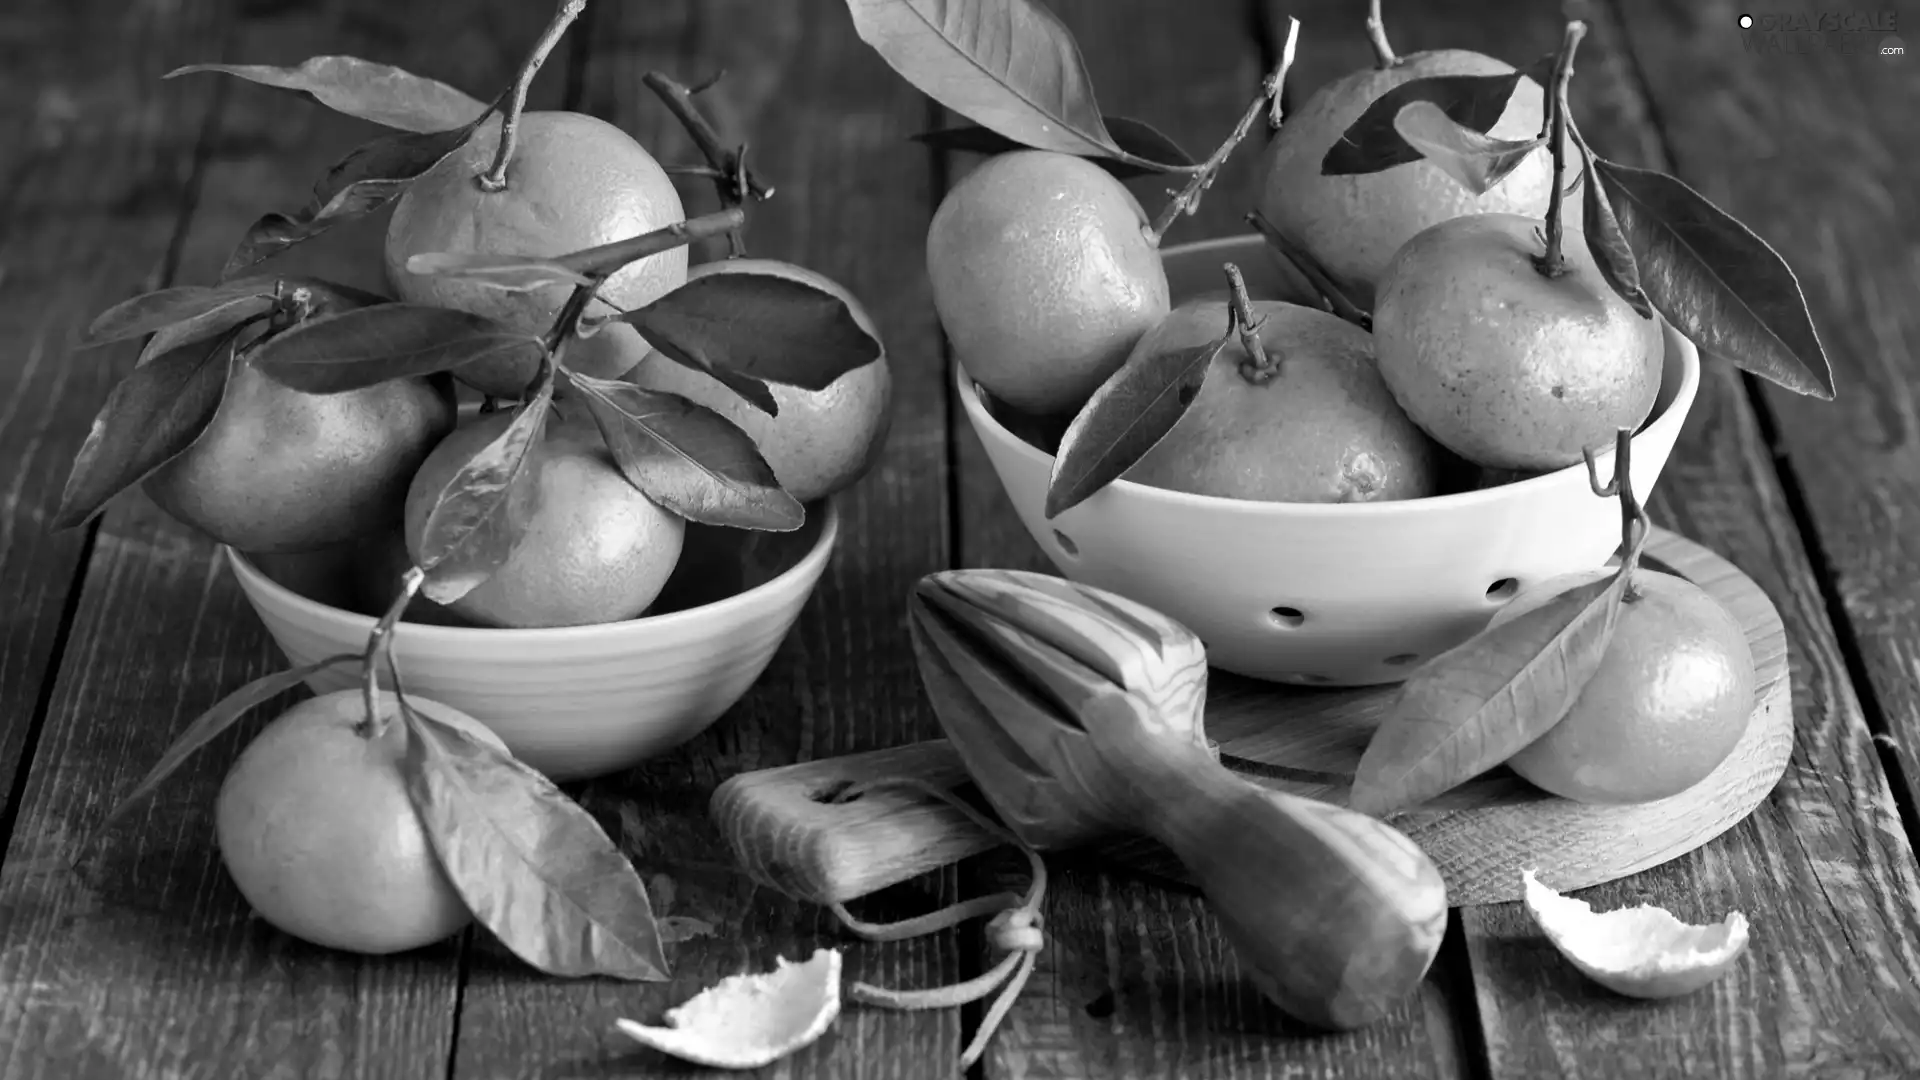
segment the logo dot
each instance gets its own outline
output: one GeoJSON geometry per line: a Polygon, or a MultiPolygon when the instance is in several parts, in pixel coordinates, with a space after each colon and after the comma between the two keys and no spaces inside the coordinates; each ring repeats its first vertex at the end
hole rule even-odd
{"type": "Polygon", "coordinates": [[[1752,16],[1748,14],[1742,14],[1738,20],[1738,25],[1743,29],[1747,29],[1752,27],[1754,21],[1752,16]]]}

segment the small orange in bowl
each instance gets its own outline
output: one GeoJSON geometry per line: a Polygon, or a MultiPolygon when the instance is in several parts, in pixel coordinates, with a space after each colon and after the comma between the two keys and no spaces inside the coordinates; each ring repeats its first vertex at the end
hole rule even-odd
{"type": "MultiPolygon", "coordinates": [[[[760,676],[803,609],[835,549],[840,518],[831,501],[808,504],[806,524],[791,533],[750,532],[688,524],[683,556],[653,606],[639,618],[594,625],[510,629],[402,620],[391,639],[405,689],[471,715],[499,735],[516,756],[558,782],[608,774],[657,756],[697,736],[737,702],[760,676]]],[[[378,555],[364,548],[300,560],[254,559],[228,548],[226,554],[245,595],[291,665],[300,666],[337,654],[362,652],[376,621],[348,568],[378,555]]],[[[316,694],[355,686],[357,668],[340,664],[306,680],[316,694]]]]}

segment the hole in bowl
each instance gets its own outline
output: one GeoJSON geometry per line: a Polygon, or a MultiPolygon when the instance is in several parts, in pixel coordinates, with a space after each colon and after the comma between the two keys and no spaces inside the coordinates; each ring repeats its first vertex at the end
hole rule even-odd
{"type": "Polygon", "coordinates": [[[1487,587],[1486,594],[1487,600],[1495,602],[1503,602],[1513,597],[1518,591],[1518,580],[1509,576],[1497,580],[1487,587]]]}
{"type": "Polygon", "coordinates": [[[1072,539],[1056,528],[1052,534],[1056,543],[1064,554],[1070,557],[1077,557],[1079,553],[1076,545],[1072,539]]]}
{"type": "Polygon", "coordinates": [[[1419,660],[1419,655],[1415,653],[1400,653],[1386,657],[1382,662],[1388,666],[1401,667],[1413,664],[1419,660]]]}
{"type": "Polygon", "coordinates": [[[1275,606],[1268,613],[1269,620],[1277,627],[1284,629],[1292,629],[1297,628],[1305,622],[1305,614],[1300,609],[1289,606],[1275,606]]]}

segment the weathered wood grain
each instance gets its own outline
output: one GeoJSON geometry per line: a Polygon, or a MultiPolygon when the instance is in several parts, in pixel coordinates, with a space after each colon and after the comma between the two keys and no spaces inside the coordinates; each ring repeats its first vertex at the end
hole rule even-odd
{"type": "MultiPolygon", "coordinates": [[[[775,188],[773,199],[750,209],[749,252],[803,263],[846,285],[872,311],[887,345],[894,379],[894,418],[888,449],[872,474],[838,500],[845,516],[840,548],[796,628],[756,687],[704,736],[665,758],[586,786],[579,797],[620,838],[650,884],[656,910],[706,933],[669,946],[670,984],[557,983],[530,974],[486,946],[476,951],[463,998],[455,1077],[682,1075],[696,1069],[628,1041],[613,1028],[617,1016],[658,1024],[661,1013],[726,975],[772,968],[776,957],[805,958],[818,944],[846,949],[846,978],[905,988],[955,982],[971,973],[952,933],[892,944],[862,944],[838,933],[831,915],[756,887],[734,867],[706,811],[711,789],[737,771],[917,739],[934,733],[902,626],[906,593],[918,576],[947,565],[944,390],[920,247],[931,200],[928,152],[906,138],[926,125],[925,108],[855,36],[841,0],[773,4],[688,0],[676,3],[598,4],[589,28],[582,109],[619,123],[666,163],[697,163],[695,147],[640,79],[655,68],[692,85],[724,66],[727,76],[698,99],[730,141],[750,141],[749,159],[775,188]]],[[[942,1075],[962,1049],[960,1012],[890,1013],[848,1004],[825,1038],[775,1067],[782,1075],[911,1078],[942,1075]]],[[[881,920],[928,910],[955,898],[950,871],[855,906],[881,920]]],[[[690,214],[715,208],[715,195],[705,179],[681,183],[690,214]]],[[[695,255],[723,254],[724,242],[695,255]]]]}
{"type": "MultiPolygon", "coordinates": [[[[1014,1077],[1149,1076],[1455,1076],[1464,1069],[1438,971],[1396,1017],[1362,1033],[1309,1038],[1248,984],[1205,903],[1191,893],[1058,858],[1046,911],[1048,943],[1027,986],[985,1057],[986,1075],[1014,1077]]],[[[1049,4],[1077,35],[1104,111],[1136,117],[1158,126],[1197,158],[1208,154],[1228,134],[1256,91],[1266,62],[1249,8],[1225,2],[1177,5],[1087,0],[1049,4]]],[[[1017,520],[979,442],[955,403],[953,417],[958,465],[959,535],[956,565],[1054,570],[1017,520]]],[[[1242,219],[1256,199],[1255,172],[1265,131],[1257,128],[1206,195],[1197,214],[1178,223],[1168,234],[1169,244],[1248,230],[1242,219]]],[[[1018,858],[992,857],[965,884],[968,895],[1017,885],[1025,869],[1018,858]]],[[[1165,202],[1166,178],[1146,178],[1129,183],[1151,216],[1165,202]]],[[[1312,40],[1316,23],[1302,14],[1302,43],[1312,40]]]]}
{"type": "Polygon", "coordinates": [[[1829,584],[1828,602],[1844,612],[1843,642],[1856,659],[1874,730],[1891,735],[1882,757],[1898,764],[1894,782],[1912,840],[1920,821],[1920,574],[1920,432],[1920,312],[1911,301],[1920,291],[1920,147],[1914,139],[1914,118],[1920,104],[1920,22],[1900,11],[1906,55],[1881,58],[1882,33],[1740,33],[1730,7],[1636,2],[1620,3],[1622,25],[1657,112],[1674,168],[1704,194],[1760,231],[1794,266],[1835,369],[1837,400],[1823,403],[1759,382],[1763,424],[1802,511],[1810,516],[1815,558],[1829,584]]]}
{"type": "Polygon", "coordinates": [[[13,801],[66,627],[64,613],[89,546],[86,527],[57,533],[49,528],[72,460],[116,372],[130,364],[137,345],[69,356],[73,341],[100,309],[163,278],[194,168],[194,150],[213,99],[210,85],[176,85],[159,94],[153,87],[168,63],[216,36],[228,18],[216,3],[182,3],[169,14],[124,12],[118,3],[9,4],[0,37],[0,220],[0,460],[8,463],[0,485],[0,840],[14,811],[13,801]]]}
{"type": "MultiPolygon", "coordinates": [[[[226,877],[213,846],[210,809],[219,780],[240,743],[232,734],[205,751],[106,839],[84,878],[67,869],[82,840],[192,717],[221,696],[282,663],[211,545],[133,494],[112,507],[102,522],[0,885],[0,1073],[26,1077],[326,1076],[415,1078],[442,1073],[452,1044],[460,939],[410,954],[372,961],[306,946],[255,920],[226,877]]],[[[405,7],[355,0],[324,6],[255,5],[231,18],[205,4],[119,8],[147,36],[132,56],[107,55],[124,73],[98,86],[75,140],[97,141],[100,151],[44,175],[46,203],[17,208],[51,224],[60,201],[95,185],[172,183],[171,155],[136,141],[125,161],[109,147],[120,117],[188,116],[192,131],[218,80],[211,75],[162,84],[159,74],[178,64],[220,58],[292,64],[318,51],[359,53],[458,81],[483,72],[502,79],[512,64],[505,41],[529,42],[547,14],[522,4],[441,3],[405,7]]],[[[201,144],[202,168],[177,280],[209,281],[244,228],[264,210],[298,206],[326,166],[378,129],[259,88],[229,86],[201,144]]],[[[101,373],[43,386],[28,400],[69,441],[84,435],[84,418],[105,394],[104,376],[130,367],[131,351],[68,357],[66,334],[79,319],[131,290],[116,270],[82,309],[62,316],[44,362],[50,369],[101,373]]],[[[316,244],[285,265],[377,285],[380,225],[369,221],[316,244]]],[[[109,220],[71,219],[58,255],[68,281],[88,281],[95,268],[122,265],[109,220]]],[[[109,13],[75,5],[70,28],[48,37],[83,62],[109,13]]],[[[71,441],[56,456],[51,441],[26,464],[53,479],[29,481],[46,499],[33,513],[49,515],[71,441]]],[[[44,529],[32,514],[20,513],[17,529],[44,529]]]]}
{"type": "MultiPolygon", "coordinates": [[[[1756,580],[1775,601],[1788,628],[1799,737],[1787,774],[1766,804],[1748,821],[1690,856],[1623,881],[1579,893],[1602,909],[1651,900],[1697,921],[1739,907],[1753,920],[1753,944],[1734,972],[1707,992],[1664,1003],[1629,1003],[1585,982],[1549,949],[1518,904],[1474,908],[1463,913],[1483,1032],[1492,1076],[1894,1076],[1920,1069],[1920,1009],[1910,991],[1920,973],[1920,882],[1823,603],[1821,592],[1739,378],[1723,365],[1708,363],[1701,392],[1653,506],[1655,520],[1719,552],[1756,580]]],[[[1601,18],[1583,46],[1574,85],[1574,113],[1598,152],[1633,164],[1656,163],[1660,144],[1613,19],[1601,18]]],[[[1477,8],[1474,19],[1413,4],[1388,5],[1396,48],[1472,47],[1518,62],[1550,49],[1561,31],[1556,7],[1509,0],[1477,8]]],[[[1714,52],[1703,33],[1691,46],[1662,44],[1654,62],[1664,70],[1701,65],[1714,52]]],[[[1827,111],[1838,87],[1825,83],[1798,90],[1810,112],[1840,120],[1847,110],[1827,111]]],[[[1672,37],[1685,22],[1653,23],[1636,7],[1632,40],[1672,37]]],[[[1774,100],[1778,87],[1756,67],[1738,93],[1742,100],[1774,100]]],[[[1762,182],[1749,158],[1723,173],[1728,191],[1762,182]]],[[[1696,108],[1697,98],[1679,94],[1652,113],[1663,121],[1696,108]]],[[[1366,45],[1358,36],[1342,44],[1348,65],[1366,62],[1366,45]]],[[[1691,10],[1734,26],[1734,9],[1712,5],[1691,10]]],[[[1763,235],[1774,235],[1781,220],[1748,216],[1763,235]]]]}

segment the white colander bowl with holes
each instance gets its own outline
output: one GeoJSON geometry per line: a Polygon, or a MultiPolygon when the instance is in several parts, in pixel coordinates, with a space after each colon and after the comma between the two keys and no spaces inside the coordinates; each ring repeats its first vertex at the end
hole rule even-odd
{"type": "MultiPolygon", "coordinates": [[[[1186,625],[1205,642],[1211,664],[1228,672],[1276,682],[1336,686],[1375,685],[1402,680],[1415,664],[1472,636],[1516,593],[1551,576],[1605,565],[1619,546],[1618,501],[1593,494],[1584,464],[1506,485],[1424,499],[1362,504],[1269,503],[1184,494],[1119,480],[1049,522],[1042,511],[1054,457],[1004,427],[971,379],[957,370],[960,399],[1021,521],[1063,576],[1147,603],[1186,625]]],[[[1275,258],[1257,234],[1173,246],[1162,253],[1174,301],[1225,288],[1222,262],[1236,263],[1256,298],[1302,299],[1305,283],[1275,258]]],[[[1653,413],[1632,440],[1632,484],[1643,499],[1651,495],[1699,389],[1699,358],[1695,347],[1662,320],[1666,348],[1663,382],[1653,413]]],[[[1613,451],[1596,458],[1602,482],[1612,476],[1613,451]]]]}

